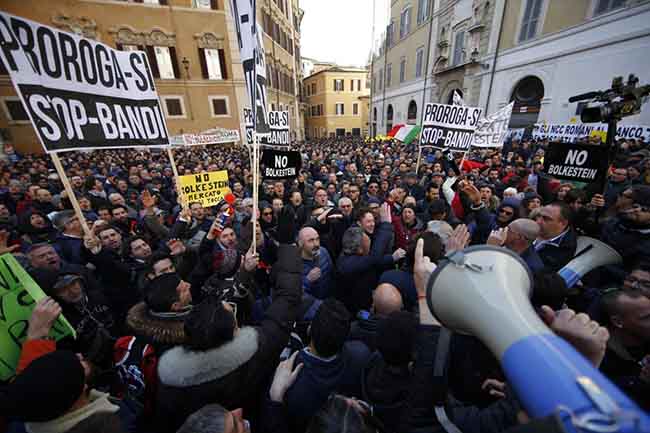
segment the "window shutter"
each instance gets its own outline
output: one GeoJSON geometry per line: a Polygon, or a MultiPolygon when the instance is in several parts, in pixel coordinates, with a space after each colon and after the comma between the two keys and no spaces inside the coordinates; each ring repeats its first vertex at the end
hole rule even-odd
{"type": "Polygon", "coordinates": [[[216,10],[220,9],[219,8],[218,0],[211,0],[210,3],[210,5],[211,9],[216,10]]]}
{"type": "Polygon", "coordinates": [[[175,79],[176,78],[177,79],[181,78],[179,71],[178,61],[176,53],[175,47],[169,47],[170,56],[172,64],[175,79]]]}
{"type": "Polygon", "coordinates": [[[198,48],[200,62],[202,73],[202,77],[205,79],[209,79],[209,75],[205,55],[205,50],[202,48],[198,48]]]}
{"type": "Polygon", "coordinates": [[[151,72],[154,78],[160,78],[160,74],[155,54],[155,50],[154,46],[147,45],[146,47],[146,51],[151,70],[151,72]]]}
{"type": "Polygon", "coordinates": [[[224,49],[219,49],[218,51],[220,66],[222,77],[222,79],[227,80],[228,78],[227,66],[226,62],[225,53],[224,49]]]}
{"type": "Polygon", "coordinates": [[[163,5],[164,6],[168,5],[168,0],[159,0],[159,5],[163,5]]]}

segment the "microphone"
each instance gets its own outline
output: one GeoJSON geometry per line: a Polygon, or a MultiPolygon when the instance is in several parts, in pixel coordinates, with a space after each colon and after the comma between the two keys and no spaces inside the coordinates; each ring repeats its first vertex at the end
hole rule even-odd
{"type": "Polygon", "coordinates": [[[590,91],[592,92],[588,92],[570,97],[568,100],[570,103],[574,102],[579,101],[596,98],[602,94],[602,92],[598,91],[590,91]]]}

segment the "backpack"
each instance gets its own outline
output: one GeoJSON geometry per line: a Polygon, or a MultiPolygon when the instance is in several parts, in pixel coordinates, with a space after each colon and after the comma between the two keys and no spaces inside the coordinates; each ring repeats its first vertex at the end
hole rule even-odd
{"type": "Polygon", "coordinates": [[[115,394],[137,407],[138,414],[147,417],[153,414],[157,383],[157,366],[158,360],[153,346],[134,336],[122,336],[115,342],[113,353],[113,362],[119,378],[119,384],[115,394]]]}

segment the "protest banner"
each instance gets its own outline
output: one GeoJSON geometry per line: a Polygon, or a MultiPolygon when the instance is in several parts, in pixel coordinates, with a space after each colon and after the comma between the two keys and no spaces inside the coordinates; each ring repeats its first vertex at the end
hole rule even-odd
{"type": "MultiPolygon", "coordinates": [[[[265,146],[290,146],[291,142],[290,138],[289,117],[289,111],[268,111],[268,124],[270,129],[268,134],[259,136],[259,144],[265,146]]],[[[244,116],[247,138],[246,136],[247,142],[250,146],[253,141],[253,120],[251,111],[247,109],[244,109],[244,116]]]]}
{"type": "MultiPolygon", "coordinates": [[[[28,322],[37,301],[47,296],[11,254],[0,255],[0,380],[6,381],[14,376],[23,343],[27,335],[28,322]]],[[[75,331],[66,319],[61,314],[53,325],[49,335],[57,341],[65,337],[76,337],[75,331]]]]}
{"type": "Polygon", "coordinates": [[[300,152],[296,151],[287,151],[267,149],[263,151],[261,164],[263,176],[264,179],[286,179],[293,178],[297,176],[301,167],[302,159],[300,152]]]}
{"type": "Polygon", "coordinates": [[[432,103],[428,103],[425,108],[422,125],[422,130],[420,136],[420,145],[429,145],[440,148],[464,152],[468,151],[472,142],[472,138],[482,112],[481,108],[463,106],[432,103]]]}
{"type": "Polygon", "coordinates": [[[239,130],[231,130],[220,128],[215,129],[198,134],[183,134],[170,137],[170,145],[175,146],[191,146],[204,145],[228,143],[236,142],[240,140],[239,130]]]}
{"type": "Polygon", "coordinates": [[[504,142],[508,133],[508,127],[514,103],[514,101],[496,112],[484,118],[482,117],[479,121],[473,137],[472,146],[477,147],[503,147],[504,142]]]}
{"type": "Polygon", "coordinates": [[[226,169],[220,171],[180,176],[179,179],[181,193],[183,196],[183,202],[188,203],[199,202],[204,207],[209,207],[217,205],[223,199],[226,194],[230,193],[228,173],[226,169]]]}
{"type": "MultiPolygon", "coordinates": [[[[574,124],[545,124],[539,123],[534,125],[532,133],[533,139],[547,139],[555,141],[573,142],[578,139],[591,136],[593,131],[602,131],[606,133],[608,128],[606,124],[599,123],[587,124],[578,123],[574,124]]],[[[641,139],[645,141],[650,141],[650,127],[642,125],[618,125],[616,135],[616,139],[641,139]]]]}
{"type": "Polygon", "coordinates": [[[606,176],[608,167],[608,159],[607,155],[608,149],[602,146],[594,145],[587,145],[568,143],[556,143],[550,144],[544,156],[544,172],[553,177],[559,179],[577,181],[590,183],[600,181],[606,176]]]}
{"type": "Polygon", "coordinates": [[[160,146],[168,144],[168,133],[146,54],[140,51],[118,51],[105,44],[0,11],[0,56],[46,152],[87,149],[160,146]]]}

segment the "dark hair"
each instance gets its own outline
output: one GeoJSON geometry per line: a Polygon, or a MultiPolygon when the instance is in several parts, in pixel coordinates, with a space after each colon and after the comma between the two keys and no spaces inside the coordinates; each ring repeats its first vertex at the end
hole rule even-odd
{"type": "Polygon", "coordinates": [[[379,321],[377,332],[377,348],[386,364],[394,366],[404,366],[409,364],[413,358],[417,332],[417,322],[413,314],[405,311],[395,311],[379,321]]]}
{"type": "Polygon", "coordinates": [[[176,433],[223,433],[225,430],[226,418],[227,410],[218,404],[209,404],[190,415],[176,433]]]}
{"type": "Polygon", "coordinates": [[[572,224],[573,220],[573,213],[572,209],[568,206],[568,204],[562,201],[555,201],[551,203],[550,202],[550,206],[558,207],[560,211],[560,217],[566,221],[567,221],[569,226],[572,224]]]}
{"type": "Polygon", "coordinates": [[[531,299],[531,303],[536,307],[540,307],[543,305],[547,305],[556,310],[561,309],[568,294],[568,289],[565,281],[558,273],[547,273],[540,271],[533,274],[533,287],[531,299]]]}
{"type": "Polygon", "coordinates": [[[348,404],[344,397],[337,395],[331,395],[326,404],[313,416],[305,433],[372,433],[373,429],[367,424],[364,418],[355,408],[348,404]]]}
{"type": "MultiPolygon", "coordinates": [[[[153,268],[155,264],[163,260],[168,259],[173,261],[171,256],[165,251],[154,251],[147,261],[147,267],[149,272],[153,272],[153,268]]],[[[138,236],[130,239],[128,245],[134,240],[139,239],[143,239],[138,236]]]]}
{"type": "Polygon", "coordinates": [[[350,327],[350,315],[343,303],[335,299],[327,299],[321,305],[317,311],[311,325],[310,332],[311,340],[319,356],[324,357],[330,357],[335,355],[340,352],[348,336],[350,327]]]}
{"type": "Polygon", "coordinates": [[[121,208],[126,212],[128,213],[128,210],[126,206],[119,204],[112,206],[111,210],[111,214],[113,214],[113,211],[117,209],[121,208]]]}
{"type": "Polygon", "coordinates": [[[223,344],[233,339],[236,322],[233,313],[225,309],[219,297],[215,296],[210,296],[199,304],[194,306],[184,322],[184,330],[186,338],[186,346],[191,350],[198,350],[203,351],[214,348],[219,347],[223,344]]]}
{"type": "Polygon", "coordinates": [[[432,263],[437,263],[440,258],[443,254],[443,244],[439,235],[429,231],[425,231],[413,238],[411,242],[407,245],[406,254],[407,262],[412,265],[414,264],[415,250],[418,240],[423,239],[424,244],[423,252],[424,256],[429,258],[432,263]]]}
{"type": "Polygon", "coordinates": [[[145,302],[148,308],[154,312],[170,312],[173,304],[179,300],[177,289],[180,279],[177,274],[170,273],[159,276],[150,281],[145,290],[145,302]]]}

